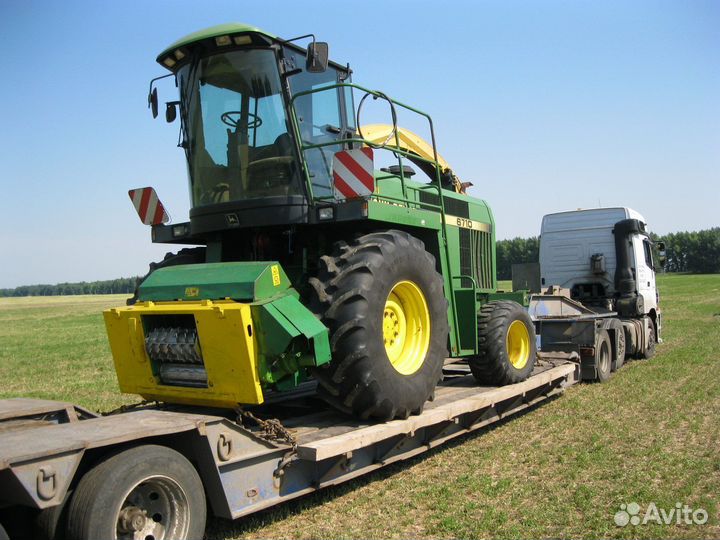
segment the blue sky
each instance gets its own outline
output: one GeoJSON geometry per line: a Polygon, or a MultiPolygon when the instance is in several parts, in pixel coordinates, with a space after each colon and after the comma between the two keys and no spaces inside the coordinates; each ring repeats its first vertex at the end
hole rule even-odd
{"type": "MultiPolygon", "coordinates": [[[[176,222],[186,220],[189,205],[183,153],[176,146],[178,125],[152,119],[145,106],[148,80],[164,72],[153,60],[166,45],[195,30],[227,21],[247,22],[286,38],[311,32],[330,44],[331,58],[354,67],[354,81],[426,110],[433,116],[440,151],[463,180],[475,182],[471,194],[488,200],[496,216],[498,238],[537,235],[542,214],[567,209],[622,205],[639,209],[657,233],[708,228],[720,224],[720,1],[618,1],[340,2],[212,1],[104,2],[4,0],[0,3],[0,117],[4,123],[0,133],[0,288],[32,283],[107,279],[144,273],[149,261],[159,259],[169,248],[151,244],[148,229],[140,223],[126,194],[129,188],[153,184],[176,222]]],[[[166,85],[160,99],[175,99],[166,85]]]]}

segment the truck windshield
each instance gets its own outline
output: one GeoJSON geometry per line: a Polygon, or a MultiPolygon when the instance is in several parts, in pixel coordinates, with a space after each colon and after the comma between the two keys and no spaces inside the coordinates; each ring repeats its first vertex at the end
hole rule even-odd
{"type": "Polygon", "coordinates": [[[180,88],[192,203],[196,206],[263,197],[298,195],[302,194],[295,151],[289,132],[275,53],[268,49],[235,50],[199,59],[182,68],[177,75],[180,88]]]}

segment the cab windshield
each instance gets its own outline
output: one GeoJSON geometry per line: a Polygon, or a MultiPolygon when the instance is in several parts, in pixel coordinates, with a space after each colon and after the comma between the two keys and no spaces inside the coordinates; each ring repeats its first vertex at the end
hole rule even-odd
{"type": "Polygon", "coordinates": [[[177,74],[181,93],[185,146],[187,154],[193,206],[198,206],[263,197],[301,195],[302,191],[295,152],[288,130],[289,125],[281,91],[281,85],[275,53],[267,48],[233,51],[199,59],[183,67],[177,74]]]}

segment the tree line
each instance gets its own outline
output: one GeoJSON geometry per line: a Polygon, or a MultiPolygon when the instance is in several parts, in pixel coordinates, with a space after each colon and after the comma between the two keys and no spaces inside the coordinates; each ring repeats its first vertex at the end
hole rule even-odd
{"type": "Polygon", "coordinates": [[[14,288],[10,288],[0,289],[0,297],[48,296],[95,294],[131,294],[134,292],[138,278],[133,277],[129,278],[121,278],[110,280],[88,282],[62,283],[52,285],[48,284],[42,284],[22,286],[14,288]]]}
{"type": "MultiPolygon", "coordinates": [[[[671,233],[664,236],[651,235],[655,241],[665,242],[667,262],[664,268],[665,272],[708,273],[720,273],[720,226],[700,231],[671,233]]],[[[497,241],[497,276],[499,280],[508,280],[512,278],[512,265],[520,263],[537,262],[539,258],[539,237],[522,238],[517,238],[497,241]]]]}

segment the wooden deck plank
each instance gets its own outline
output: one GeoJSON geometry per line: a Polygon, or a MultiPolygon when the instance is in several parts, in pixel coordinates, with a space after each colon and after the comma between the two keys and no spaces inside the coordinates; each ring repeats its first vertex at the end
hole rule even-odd
{"type": "MultiPolygon", "coordinates": [[[[462,414],[490,406],[516,396],[521,396],[526,392],[567,376],[575,371],[575,364],[565,364],[552,368],[543,370],[521,383],[495,388],[482,387],[468,388],[459,388],[460,392],[470,392],[467,396],[458,398],[458,392],[450,392],[457,389],[445,390],[446,396],[453,398],[445,402],[431,403],[422,414],[403,420],[395,420],[380,424],[365,424],[358,422],[349,422],[312,433],[306,438],[301,438],[298,442],[298,457],[317,461],[349,452],[398,435],[411,433],[421,428],[448,421],[462,414]]],[[[443,389],[438,388],[438,395],[442,397],[443,389]]]]}

